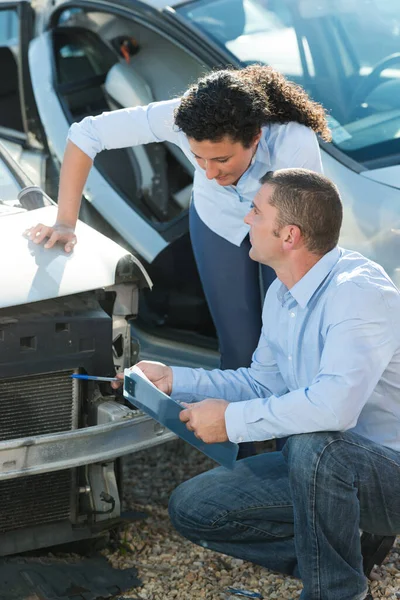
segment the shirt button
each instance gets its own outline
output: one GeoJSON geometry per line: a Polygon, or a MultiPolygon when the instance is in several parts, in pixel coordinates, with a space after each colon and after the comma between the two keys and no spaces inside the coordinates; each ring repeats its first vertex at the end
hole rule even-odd
{"type": "Polygon", "coordinates": [[[289,361],[293,360],[292,359],[292,355],[289,355],[288,358],[289,361]]]}
{"type": "Polygon", "coordinates": [[[295,312],[291,312],[290,315],[290,317],[294,318],[296,315],[296,313],[295,312]]]}
{"type": "Polygon", "coordinates": [[[239,443],[243,442],[243,438],[241,435],[238,439],[238,443],[239,443]]]}

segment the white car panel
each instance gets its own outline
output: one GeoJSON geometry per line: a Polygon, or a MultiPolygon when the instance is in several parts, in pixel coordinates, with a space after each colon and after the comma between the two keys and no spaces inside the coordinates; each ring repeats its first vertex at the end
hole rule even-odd
{"type": "Polygon", "coordinates": [[[363,172],[362,175],[367,178],[396,188],[400,188],[400,165],[390,166],[392,167],[381,168],[363,172]]]}
{"type": "MultiPolygon", "coordinates": [[[[115,280],[116,267],[120,259],[128,254],[126,250],[108,238],[81,222],[77,223],[76,231],[79,242],[72,253],[65,253],[61,244],[49,249],[34,243],[23,235],[24,231],[40,222],[55,223],[57,209],[54,205],[39,209],[1,216],[0,256],[2,289],[0,297],[0,308],[14,306],[78,293],[113,285],[115,280]]],[[[151,282],[143,267],[136,261],[150,286],[151,282]]]]}
{"type": "Polygon", "coordinates": [[[396,285],[400,287],[400,190],[370,179],[351,170],[323,150],[322,154],[324,173],[338,185],[343,202],[344,216],[340,239],[340,245],[347,248],[356,250],[382,265],[396,285]]]}

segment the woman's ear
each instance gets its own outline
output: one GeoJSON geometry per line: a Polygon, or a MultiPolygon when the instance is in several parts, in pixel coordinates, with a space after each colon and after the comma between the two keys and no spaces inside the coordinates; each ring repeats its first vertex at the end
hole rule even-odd
{"type": "Polygon", "coordinates": [[[254,146],[258,144],[261,138],[262,133],[261,129],[258,134],[255,137],[253,141],[253,144],[254,146]]]}

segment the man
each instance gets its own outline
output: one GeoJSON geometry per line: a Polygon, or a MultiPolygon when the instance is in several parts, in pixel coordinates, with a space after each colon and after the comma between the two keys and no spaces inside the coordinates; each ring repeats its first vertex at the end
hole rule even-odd
{"type": "Polygon", "coordinates": [[[185,482],[174,491],[170,501],[170,516],[177,530],[195,543],[262,565],[270,569],[303,578],[302,600],[361,600],[369,597],[367,582],[363,570],[359,528],[372,534],[394,535],[400,531],[400,293],[380,266],[357,253],[337,248],[343,208],[336,187],[324,176],[301,169],[286,169],[266,174],[246,221],[250,226],[251,258],[274,268],[278,277],[265,295],[263,329],[250,368],[227,371],[180,368],[145,362],[138,365],[160,389],[188,403],[180,418],[204,442],[251,441],[290,436],[282,452],[266,453],[239,461],[232,472],[220,467],[185,482]]]}

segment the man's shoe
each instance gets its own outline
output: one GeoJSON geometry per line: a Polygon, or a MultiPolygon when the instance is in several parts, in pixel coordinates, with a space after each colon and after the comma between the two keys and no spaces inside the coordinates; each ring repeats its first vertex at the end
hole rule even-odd
{"type": "MultiPolygon", "coordinates": [[[[364,573],[368,578],[374,566],[375,565],[381,565],[393,546],[396,538],[395,536],[382,536],[363,532],[361,538],[361,548],[363,559],[363,567],[364,573]]],[[[366,599],[368,600],[368,595],[366,599]]]]}

